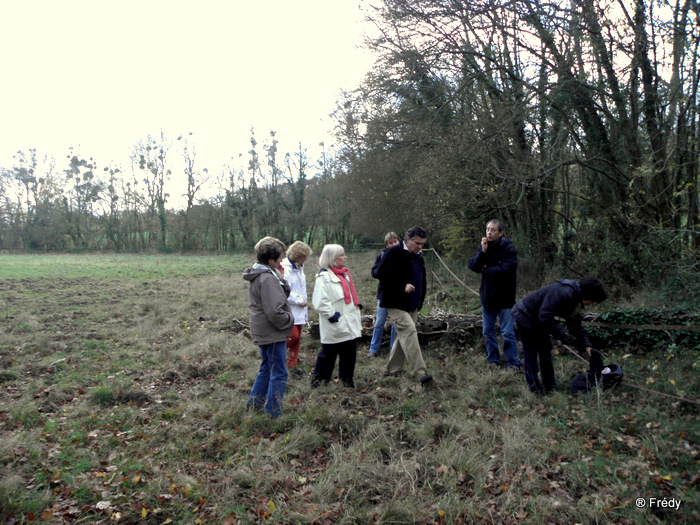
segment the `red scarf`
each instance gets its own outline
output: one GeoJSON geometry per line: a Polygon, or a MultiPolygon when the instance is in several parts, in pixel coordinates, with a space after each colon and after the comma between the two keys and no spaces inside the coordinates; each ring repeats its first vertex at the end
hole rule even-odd
{"type": "Polygon", "coordinates": [[[356,292],[349,270],[346,268],[339,268],[332,266],[328,267],[333,273],[339,277],[343,290],[346,304],[350,304],[351,300],[356,306],[360,304],[356,292]]]}

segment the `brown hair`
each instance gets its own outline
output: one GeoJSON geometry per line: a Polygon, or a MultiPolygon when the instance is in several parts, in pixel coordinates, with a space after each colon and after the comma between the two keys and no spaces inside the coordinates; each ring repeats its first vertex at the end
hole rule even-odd
{"type": "Polygon", "coordinates": [[[276,260],[284,254],[286,249],[285,245],[277,238],[266,236],[258,241],[254,248],[256,256],[257,262],[261,264],[268,265],[270,260],[276,260]]]}

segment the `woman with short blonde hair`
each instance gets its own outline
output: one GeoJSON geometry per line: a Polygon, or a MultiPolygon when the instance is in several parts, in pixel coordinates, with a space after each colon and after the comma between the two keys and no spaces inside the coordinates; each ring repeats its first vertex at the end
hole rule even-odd
{"type": "Polygon", "coordinates": [[[298,361],[302,329],[308,321],[308,313],[306,277],[304,271],[304,265],[308,256],[312,253],[312,249],[302,241],[296,241],[289,246],[286,253],[287,257],[282,261],[281,265],[284,270],[284,279],[290,287],[290,293],[287,300],[295,319],[291,332],[287,340],[287,366],[289,371],[298,375],[303,374],[298,367],[298,361]]]}
{"type": "Polygon", "coordinates": [[[296,241],[291,244],[287,250],[286,254],[287,258],[293,260],[297,260],[302,257],[306,257],[310,256],[313,252],[311,248],[305,243],[301,241],[296,241]]]}

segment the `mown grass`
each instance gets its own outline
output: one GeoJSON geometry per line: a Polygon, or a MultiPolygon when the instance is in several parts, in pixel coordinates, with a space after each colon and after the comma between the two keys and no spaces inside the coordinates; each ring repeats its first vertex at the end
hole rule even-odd
{"type": "MultiPolygon", "coordinates": [[[[573,355],[555,355],[555,366],[563,391],[541,400],[528,394],[522,376],[487,367],[478,334],[464,345],[447,336],[425,342],[424,353],[437,387],[418,390],[403,377],[383,377],[385,357],[366,359],[366,341],[360,345],[354,390],[335,384],[312,391],[307,380],[320,344],[307,332],[303,337],[302,364],[307,377],[289,379],[284,414],[275,420],[243,408],[258,367],[258,350],[247,336],[246,286],[239,275],[251,259],[244,256],[0,255],[0,522],[5,523],[468,523],[695,523],[700,521],[698,405],[622,385],[619,389],[575,398],[566,393],[569,378],[583,367],[573,355]],[[635,507],[636,498],[680,499],[680,509],[635,507]]],[[[673,352],[625,347],[624,352],[607,350],[607,360],[623,363],[631,383],[680,397],[698,399],[698,349],[675,348],[673,352]]],[[[349,259],[366,313],[374,313],[376,283],[368,276],[374,253],[353,253],[349,259]]],[[[458,305],[433,281],[429,309],[474,311],[477,299],[466,293],[458,305]]],[[[469,285],[478,286],[476,276],[460,275],[469,285]]],[[[309,288],[313,288],[313,259],[308,266],[309,288]]]]}

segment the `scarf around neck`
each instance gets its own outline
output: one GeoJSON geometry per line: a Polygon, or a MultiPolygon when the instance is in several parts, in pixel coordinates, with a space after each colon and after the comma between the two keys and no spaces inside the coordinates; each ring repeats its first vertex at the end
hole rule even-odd
{"type": "Polygon", "coordinates": [[[252,267],[253,269],[260,270],[266,270],[273,274],[277,278],[281,285],[283,285],[283,277],[277,268],[273,268],[273,267],[256,262],[252,267]]]}
{"type": "Polygon", "coordinates": [[[349,270],[346,268],[338,268],[330,265],[329,269],[340,278],[341,285],[343,289],[345,301],[346,305],[352,303],[356,306],[360,304],[349,270]]]}

